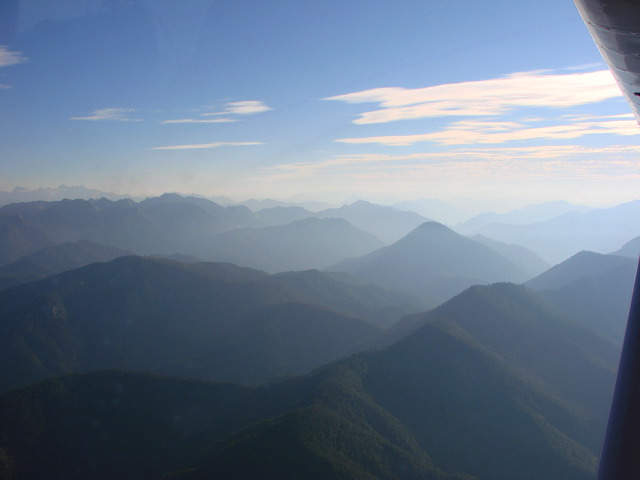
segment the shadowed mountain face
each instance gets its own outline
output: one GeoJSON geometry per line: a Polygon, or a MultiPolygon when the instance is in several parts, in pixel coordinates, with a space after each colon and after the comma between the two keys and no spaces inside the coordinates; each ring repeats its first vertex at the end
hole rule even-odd
{"type": "Polygon", "coordinates": [[[406,236],[392,245],[373,252],[366,256],[345,261],[333,266],[330,270],[347,272],[379,285],[413,294],[435,302],[444,301],[472,285],[501,281],[521,282],[528,276],[514,264],[486,246],[458,234],[441,224],[433,222],[426,222],[406,236]]]}
{"type": "Polygon", "coordinates": [[[618,352],[609,342],[576,324],[561,319],[532,291],[515,285],[499,284],[488,287],[474,287],[422,317],[422,327],[404,340],[381,351],[353,356],[303,377],[255,389],[112,372],[60,378],[0,395],[0,471],[9,479],[33,478],[44,471],[48,478],[158,478],[163,472],[174,472],[170,478],[360,479],[503,480],[588,480],[593,478],[618,352]]]}
{"type": "Polygon", "coordinates": [[[544,297],[571,318],[592,329],[607,338],[620,345],[624,336],[635,277],[636,261],[622,256],[601,254],[583,251],[557,265],[535,278],[524,284],[529,287],[542,292],[544,297]]]}
{"type": "Polygon", "coordinates": [[[613,255],[605,255],[588,251],[582,251],[563,262],[550,268],[550,269],[525,283],[526,286],[535,290],[548,290],[563,287],[579,279],[593,277],[606,272],[613,268],[624,266],[626,267],[635,266],[635,262],[625,257],[613,255]]]}
{"type": "Polygon", "coordinates": [[[5,288],[11,286],[25,283],[69,270],[81,267],[91,263],[109,261],[121,256],[131,255],[131,252],[111,247],[106,247],[97,243],[84,240],[50,246],[25,256],[14,262],[0,267],[0,288],[5,288]]]}
{"type": "Polygon", "coordinates": [[[13,366],[0,372],[1,390],[58,374],[112,368],[182,375],[221,381],[258,382],[274,376],[306,372],[340,355],[353,351],[359,343],[380,333],[375,323],[391,325],[403,314],[422,308],[420,303],[380,288],[368,287],[350,279],[317,272],[302,272],[270,277],[265,273],[228,264],[199,263],[187,264],[149,258],[123,257],[108,263],[94,264],[0,292],[0,357],[2,364],[13,366]]]}
{"type": "Polygon", "coordinates": [[[640,255],[640,235],[631,240],[625,244],[617,251],[612,253],[614,255],[623,256],[631,258],[637,260],[640,255]]]}
{"type": "Polygon", "coordinates": [[[17,260],[22,256],[27,255],[47,246],[52,245],[54,242],[49,236],[40,229],[20,216],[0,216],[0,265],[12,262],[17,260]]]}
{"type": "Polygon", "coordinates": [[[199,255],[209,260],[230,262],[275,273],[284,271],[322,268],[353,256],[363,255],[381,247],[382,243],[372,235],[356,228],[345,220],[333,218],[326,219],[311,218],[303,220],[299,220],[286,225],[261,228],[238,229],[207,238],[199,255]]]}
{"type": "Polygon", "coordinates": [[[474,235],[471,239],[487,246],[504,257],[509,260],[520,268],[529,276],[539,275],[548,269],[550,265],[529,249],[518,245],[509,244],[491,239],[482,235],[474,235]]]}

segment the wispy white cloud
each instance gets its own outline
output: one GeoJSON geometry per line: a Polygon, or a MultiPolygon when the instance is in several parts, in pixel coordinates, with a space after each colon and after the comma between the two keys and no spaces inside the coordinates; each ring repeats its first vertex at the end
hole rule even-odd
{"type": "Polygon", "coordinates": [[[635,135],[640,135],[640,129],[637,124],[632,118],[613,116],[606,117],[585,117],[579,121],[574,121],[561,124],[542,126],[532,126],[522,122],[464,120],[451,123],[445,128],[439,131],[421,134],[365,137],[337,139],[337,142],[352,144],[377,144],[391,146],[407,146],[423,142],[430,142],[442,145],[488,144],[501,144],[509,141],[574,139],[588,135],[603,134],[628,136],[635,135]]]}
{"type": "Polygon", "coordinates": [[[381,108],[363,113],[353,122],[357,124],[370,124],[431,117],[456,116],[488,116],[501,115],[522,107],[543,107],[558,108],[589,104],[620,96],[620,91],[608,69],[599,71],[564,74],[550,74],[546,72],[533,72],[517,73],[489,80],[438,85],[423,88],[409,89],[398,87],[379,88],[330,97],[324,99],[351,103],[377,103],[381,108]]]}
{"type": "Polygon", "coordinates": [[[249,100],[247,101],[241,101],[229,102],[225,104],[223,110],[218,112],[211,112],[203,114],[207,116],[218,115],[249,115],[266,112],[273,109],[264,103],[264,102],[256,100],[249,100]]]}
{"type": "Polygon", "coordinates": [[[227,116],[223,118],[187,118],[166,120],[161,122],[163,124],[198,123],[230,123],[239,121],[237,116],[251,115],[273,110],[262,101],[251,100],[249,101],[239,101],[226,103],[220,111],[201,113],[198,117],[212,117],[227,116]]]}
{"type": "Polygon", "coordinates": [[[531,178],[558,179],[565,178],[573,181],[577,179],[623,179],[640,178],[640,164],[638,160],[640,146],[589,147],[570,144],[566,145],[507,148],[468,148],[454,149],[443,152],[429,152],[400,155],[370,154],[341,155],[314,162],[301,162],[272,166],[265,169],[272,181],[303,181],[326,178],[342,178],[359,179],[364,182],[375,179],[395,182],[399,185],[418,184],[424,182],[431,185],[441,180],[461,185],[470,182],[472,178],[492,181],[498,177],[518,181],[531,178]]]}
{"type": "Polygon", "coordinates": [[[175,124],[196,123],[230,123],[237,122],[237,119],[227,118],[202,119],[201,119],[184,118],[186,119],[181,119],[165,120],[160,123],[165,124],[175,124]]]}
{"type": "Polygon", "coordinates": [[[25,62],[29,59],[20,52],[10,50],[8,46],[4,45],[0,45],[0,67],[5,67],[25,62]]]}
{"type": "Polygon", "coordinates": [[[209,149],[222,147],[229,146],[243,146],[262,145],[264,142],[213,142],[215,143],[199,144],[178,145],[172,146],[152,147],[153,150],[177,150],[200,149],[209,149]]]}
{"type": "Polygon", "coordinates": [[[101,121],[110,121],[133,122],[139,122],[143,119],[131,118],[130,114],[136,111],[135,109],[125,108],[106,108],[102,109],[96,110],[87,116],[81,117],[71,117],[72,120],[101,121]]]}

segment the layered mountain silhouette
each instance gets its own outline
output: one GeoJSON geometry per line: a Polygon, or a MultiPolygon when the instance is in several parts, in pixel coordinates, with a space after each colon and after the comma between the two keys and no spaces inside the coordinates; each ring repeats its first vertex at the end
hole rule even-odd
{"type": "Polygon", "coordinates": [[[595,333],[561,317],[533,291],[517,285],[500,284],[471,288],[421,318],[422,327],[403,340],[378,352],[362,353],[334,363],[311,374],[255,389],[120,372],[107,372],[61,377],[0,395],[0,467],[5,478],[158,478],[171,472],[167,478],[366,479],[501,480],[586,480],[593,477],[619,350],[595,333]]]}
{"type": "Polygon", "coordinates": [[[345,220],[334,218],[329,219],[309,218],[284,225],[261,228],[237,229],[207,238],[207,244],[203,246],[199,256],[209,260],[225,261],[263,270],[273,273],[294,270],[303,270],[325,267],[350,257],[363,255],[381,247],[382,243],[374,236],[356,228],[345,220]]]}
{"type": "Polygon", "coordinates": [[[612,253],[614,255],[624,256],[629,258],[638,259],[640,256],[640,236],[639,236],[632,239],[628,242],[623,245],[620,249],[612,253]]]}
{"type": "Polygon", "coordinates": [[[22,256],[27,255],[47,246],[51,245],[55,243],[46,233],[30,222],[26,220],[21,216],[16,215],[14,216],[0,216],[0,265],[18,260],[22,256]]]}
{"type": "Polygon", "coordinates": [[[389,246],[375,251],[363,257],[347,260],[331,267],[331,271],[342,271],[352,274],[375,284],[405,292],[430,300],[435,303],[445,301],[473,284],[484,284],[500,281],[522,282],[527,278],[527,274],[517,266],[487,246],[458,234],[444,225],[434,222],[425,222],[400,240],[389,246]]]}
{"type": "Polygon", "coordinates": [[[610,252],[640,234],[640,225],[632,220],[640,216],[640,200],[637,200],[606,209],[595,209],[585,213],[571,212],[540,222],[523,225],[513,225],[502,223],[493,223],[466,233],[479,233],[503,242],[521,245],[533,251],[549,263],[556,264],[583,250],[605,253],[610,252]]]}
{"type": "Polygon", "coordinates": [[[524,284],[529,287],[541,291],[544,297],[567,315],[616,343],[621,345],[624,335],[631,301],[636,269],[636,261],[630,258],[614,255],[605,255],[592,252],[582,251],[524,284]]]}
{"type": "Polygon", "coordinates": [[[359,200],[349,205],[345,205],[339,208],[321,210],[316,215],[322,218],[343,218],[358,228],[374,235],[386,244],[393,243],[407,234],[428,219],[414,212],[400,210],[394,207],[377,205],[363,200],[359,200]]]}
{"type": "Polygon", "coordinates": [[[509,244],[491,239],[483,235],[478,235],[471,237],[472,239],[489,247],[521,268],[527,275],[532,276],[538,275],[549,269],[550,265],[533,252],[526,248],[519,245],[509,244]]]}
{"type": "MultiPolygon", "coordinates": [[[[53,202],[30,202],[6,205],[0,209],[0,264],[12,262],[47,245],[87,240],[122,249],[141,255],[190,255],[209,261],[223,261],[273,272],[323,268],[350,257],[364,255],[384,245],[373,235],[355,227],[344,219],[334,218],[310,218],[272,226],[264,227],[265,221],[244,206],[222,206],[203,198],[166,194],[139,202],[130,199],[113,201],[104,198],[97,200],[65,200],[53,202]]],[[[367,219],[379,208],[393,210],[386,220],[392,220],[395,216],[404,217],[405,212],[367,204],[363,218],[367,219]]]]}
{"type": "Polygon", "coordinates": [[[0,267],[0,288],[4,288],[33,281],[48,276],[81,267],[92,263],[109,261],[121,256],[132,255],[129,251],[101,245],[97,243],[85,240],[49,246],[25,256],[14,262],[0,267]]]}
{"type": "Polygon", "coordinates": [[[581,213],[585,213],[593,209],[588,207],[579,205],[575,205],[565,201],[556,201],[532,205],[505,213],[486,212],[475,216],[456,226],[456,230],[462,233],[474,233],[483,228],[495,224],[518,225],[524,225],[547,221],[559,216],[574,212],[581,213]]]}
{"type": "Polygon", "coordinates": [[[64,200],[56,202],[31,202],[6,205],[0,209],[0,218],[11,218],[17,214],[48,235],[55,243],[72,242],[83,239],[129,250],[137,254],[172,253],[193,253],[194,243],[199,244],[202,238],[218,232],[252,224],[251,212],[245,207],[222,207],[210,201],[193,197],[183,197],[166,193],[165,195],[138,203],[129,199],[113,201],[104,198],[97,200],[64,200]]]}
{"type": "Polygon", "coordinates": [[[303,373],[354,350],[358,344],[381,333],[378,324],[389,325],[405,313],[419,309],[421,304],[408,298],[331,275],[318,272],[291,273],[281,277],[269,277],[265,272],[219,263],[182,263],[143,257],[122,257],[110,262],[94,264],[0,292],[0,357],[2,365],[13,365],[0,373],[0,390],[59,374],[110,368],[181,375],[223,381],[254,383],[276,376],[303,373]]]}
{"type": "Polygon", "coordinates": [[[285,225],[292,222],[309,218],[310,218],[316,215],[314,213],[300,206],[276,206],[263,209],[255,213],[256,218],[263,222],[265,226],[270,226],[285,225]]]}

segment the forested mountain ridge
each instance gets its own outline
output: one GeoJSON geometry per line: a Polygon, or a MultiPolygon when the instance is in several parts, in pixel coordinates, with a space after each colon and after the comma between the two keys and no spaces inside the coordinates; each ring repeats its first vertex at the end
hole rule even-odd
{"type": "Polygon", "coordinates": [[[612,386],[617,349],[585,328],[557,316],[536,294],[521,286],[500,284],[486,287],[474,287],[425,316],[423,327],[403,340],[380,351],[358,354],[322,368],[308,375],[254,389],[112,372],[63,377],[0,395],[0,435],[6,478],[22,480],[46,471],[49,478],[160,478],[163,473],[174,472],[168,479],[233,478],[389,479],[416,478],[427,480],[539,480],[586,480],[592,478],[606,418],[607,393],[612,386]],[[525,305],[529,313],[521,318],[517,310],[525,305]]]}
{"type": "Polygon", "coordinates": [[[421,308],[421,303],[397,294],[319,272],[289,273],[288,278],[270,277],[264,272],[222,263],[188,263],[132,256],[94,264],[0,292],[0,360],[13,368],[0,371],[1,390],[62,373],[83,372],[106,368],[117,368],[247,383],[262,381],[273,376],[302,373],[353,350],[361,342],[379,334],[381,328],[375,324],[392,324],[403,314],[421,308]],[[311,275],[324,288],[317,292],[304,284],[311,275]]]}

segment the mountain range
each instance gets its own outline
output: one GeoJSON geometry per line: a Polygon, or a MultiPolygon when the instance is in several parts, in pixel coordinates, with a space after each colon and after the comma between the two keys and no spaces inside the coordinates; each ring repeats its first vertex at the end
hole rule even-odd
{"type": "Polygon", "coordinates": [[[0,292],[0,363],[13,366],[0,372],[0,390],[61,374],[112,368],[180,375],[220,381],[255,383],[277,376],[304,373],[333,359],[357,349],[358,344],[381,333],[382,327],[396,322],[404,314],[421,310],[421,302],[374,287],[370,287],[344,277],[318,272],[302,272],[272,277],[263,272],[221,263],[186,263],[130,256],[93,264],[0,292]]]}
{"type": "Polygon", "coordinates": [[[535,293],[517,285],[498,284],[471,288],[423,317],[421,328],[399,342],[378,352],[362,353],[340,360],[309,374],[256,388],[251,388],[121,372],[104,372],[62,377],[8,392],[0,396],[0,471],[6,479],[42,478],[163,478],[186,479],[215,478],[350,479],[509,480],[513,479],[586,480],[593,477],[619,349],[589,330],[560,316],[535,293]]]}
{"type": "Polygon", "coordinates": [[[524,284],[528,287],[540,291],[545,298],[562,312],[617,344],[621,345],[624,337],[632,294],[637,264],[635,259],[614,255],[605,255],[592,252],[582,251],[524,284]]]}
{"type": "Polygon", "coordinates": [[[631,239],[640,235],[640,225],[634,220],[640,216],[640,199],[604,209],[594,209],[584,213],[574,211],[540,222],[516,225],[503,223],[492,223],[479,228],[464,230],[467,234],[481,234],[499,241],[523,246],[533,251],[550,264],[560,263],[581,250],[587,250],[602,253],[608,253],[614,251],[631,239]]]}
{"type": "Polygon", "coordinates": [[[362,257],[347,260],[333,266],[329,270],[346,272],[375,284],[414,295],[436,304],[448,299],[472,285],[504,281],[521,282],[527,279],[527,274],[515,264],[487,246],[458,234],[444,225],[434,222],[425,222],[400,240],[389,246],[382,248],[362,257]]]}
{"type": "Polygon", "coordinates": [[[0,266],[0,289],[37,280],[52,275],[84,266],[92,263],[109,261],[121,256],[131,255],[131,252],[111,247],[106,247],[97,243],[84,240],[48,246],[31,254],[22,257],[14,262],[0,266]]]}
{"type": "Polygon", "coordinates": [[[0,478],[11,480],[87,478],[204,479],[351,479],[507,480],[518,479],[588,480],[595,470],[625,324],[636,258],[583,251],[552,267],[525,247],[480,235],[468,238],[441,224],[365,202],[314,213],[296,206],[275,207],[253,212],[244,206],[226,207],[206,199],[168,194],[144,200],[70,200],[13,204],[0,208],[0,355],[0,415],[0,478]],[[389,225],[386,241],[401,236],[386,247],[371,230],[389,225]]]}

